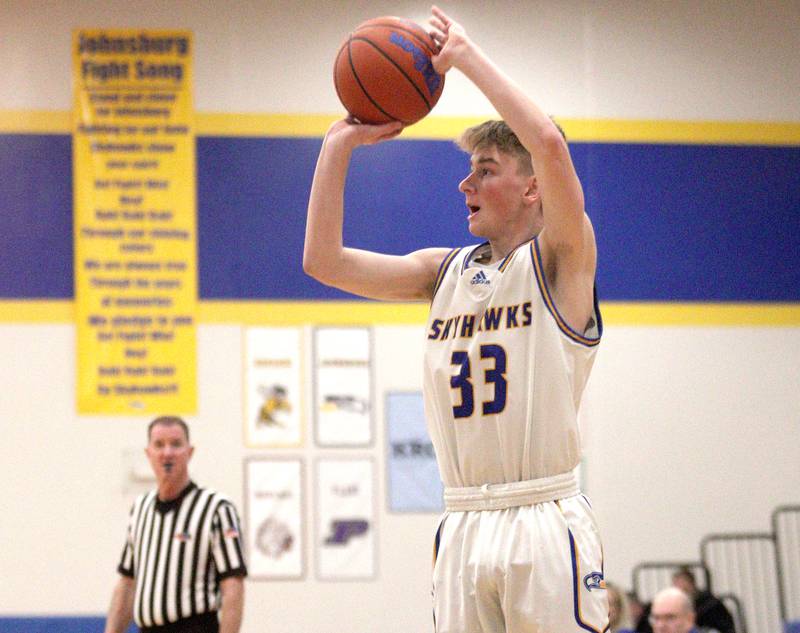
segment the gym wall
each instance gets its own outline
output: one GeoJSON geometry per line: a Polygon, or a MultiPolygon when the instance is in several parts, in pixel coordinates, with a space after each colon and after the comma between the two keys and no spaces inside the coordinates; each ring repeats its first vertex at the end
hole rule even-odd
{"type": "MultiPolygon", "coordinates": [[[[0,4],[0,55],[6,76],[0,87],[0,402],[2,489],[0,616],[99,615],[107,609],[131,499],[150,484],[130,479],[130,465],[140,459],[148,417],[78,416],[75,404],[76,370],[73,283],[70,30],[93,27],[190,29],[194,35],[199,309],[197,414],[189,417],[196,451],[191,470],[196,481],[226,492],[243,508],[243,461],[253,456],[300,456],[308,470],[307,516],[312,516],[311,468],[318,457],[370,457],[376,461],[377,575],[374,581],[324,582],[314,576],[311,525],[306,531],[308,571],[303,581],[248,582],[244,631],[332,633],[340,631],[394,633],[430,630],[430,556],[437,515],[388,512],[383,393],[421,388],[424,306],[400,306],[391,311],[322,286],[303,274],[301,264],[307,194],[323,132],[340,110],[332,85],[332,59],[346,32],[363,19],[391,13],[424,21],[429,6],[410,2],[237,2],[225,7],[203,2],[6,2],[0,4]],[[376,427],[373,447],[349,451],[315,448],[310,431],[301,450],[259,450],[246,447],[243,435],[243,328],[258,325],[367,324],[374,328],[376,427]]],[[[503,2],[491,11],[473,0],[442,3],[498,63],[564,125],[599,243],[597,284],[606,330],[582,411],[585,488],[596,509],[605,541],[606,577],[626,587],[632,567],[641,560],[697,559],[700,538],[711,531],[766,531],[774,506],[799,501],[796,485],[800,460],[800,108],[799,10],[792,3],[503,2]]],[[[423,246],[476,243],[468,233],[459,182],[469,161],[450,141],[462,126],[492,115],[490,105],[454,71],[433,114],[392,143],[357,150],[348,184],[345,236],[348,245],[400,254],[423,246]]]]}

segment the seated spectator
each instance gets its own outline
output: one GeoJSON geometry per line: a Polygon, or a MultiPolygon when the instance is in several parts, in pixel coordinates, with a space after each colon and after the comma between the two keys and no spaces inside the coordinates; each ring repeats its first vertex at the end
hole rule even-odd
{"type": "Polygon", "coordinates": [[[627,605],[627,600],[625,594],[615,585],[607,581],[605,582],[609,606],[609,633],[630,633],[632,630],[627,605]]]}
{"type": "Polygon", "coordinates": [[[652,628],[649,623],[648,618],[650,611],[651,603],[645,603],[641,602],[635,592],[631,592],[627,593],[628,610],[634,633],[652,633],[652,628]]]}
{"type": "Polygon", "coordinates": [[[691,569],[682,566],[672,577],[673,585],[681,590],[692,598],[694,607],[697,628],[714,629],[722,633],[736,633],[732,616],[724,604],[709,591],[698,589],[695,576],[691,569]]]}
{"type": "Polygon", "coordinates": [[[695,616],[692,601],[688,595],[676,587],[669,587],[658,592],[653,600],[648,620],[654,633],[697,633],[695,626],[695,616]]]}

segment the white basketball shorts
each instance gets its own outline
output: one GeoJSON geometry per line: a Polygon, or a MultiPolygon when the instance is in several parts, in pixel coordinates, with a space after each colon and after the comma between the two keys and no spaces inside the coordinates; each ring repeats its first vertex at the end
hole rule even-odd
{"type": "Polygon", "coordinates": [[[494,510],[446,511],[437,533],[433,577],[435,633],[603,633],[608,627],[608,606],[603,575],[602,546],[594,515],[588,502],[582,494],[577,493],[562,499],[494,510]]]}

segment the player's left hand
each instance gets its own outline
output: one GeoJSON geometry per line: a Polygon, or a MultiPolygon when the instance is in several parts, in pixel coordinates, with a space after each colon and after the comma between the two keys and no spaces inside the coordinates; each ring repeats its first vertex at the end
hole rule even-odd
{"type": "Polygon", "coordinates": [[[467,50],[471,43],[463,27],[449,17],[437,6],[433,5],[431,9],[431,16],[428,21],[431,28],[430,34],[439,48],[439,53],[431,58],[433,66],[437,73],[443,74],[453,67],[457,67],[459,59],[467,50]]]}

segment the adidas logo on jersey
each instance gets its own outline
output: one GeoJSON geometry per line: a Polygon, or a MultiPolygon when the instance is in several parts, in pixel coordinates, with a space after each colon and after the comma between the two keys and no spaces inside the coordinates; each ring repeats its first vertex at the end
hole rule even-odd
{"type": "Polygon", "coordinates": [[[470,282],[471,285],[490,285],[491,283],[483,271],[481,270],[474,276],[470,282]]]}

